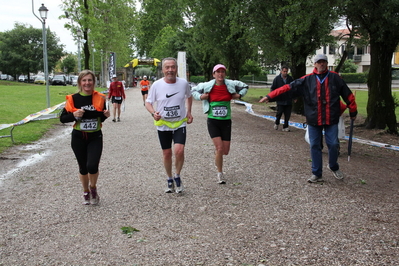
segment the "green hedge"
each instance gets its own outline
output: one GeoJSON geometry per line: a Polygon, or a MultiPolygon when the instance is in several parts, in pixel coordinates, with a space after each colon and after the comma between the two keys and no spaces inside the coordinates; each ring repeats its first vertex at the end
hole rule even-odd
{"type": "Polygon", "coordinates": [[[196,83],[197,84],[201,82],[205,82],[205,77],[203,76],[190,76],[190,82],[196,83]]]}
{"type": "Polygon", "coordinates": [[[367,73],[341,73],[341,75],[343,79],[346,83],[367,83],[367,73]]]}

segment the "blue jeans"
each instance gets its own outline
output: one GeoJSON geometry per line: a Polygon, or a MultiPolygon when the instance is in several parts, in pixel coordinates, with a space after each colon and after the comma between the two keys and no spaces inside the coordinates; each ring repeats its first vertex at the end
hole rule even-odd
{"type": "Polygon", "coordinates": [[[308,129],[310,145],[310,149],[312,162],[312,174],[321,177],[322,175],[323,164],[322,159],[322,149],[321,145],[323,128],[325,132],[325,140],[328,148],[329,166],[332,171],[336,171],[339,170],[338,159],[339,144],[338,139],[338,124],[333,125],[315,126],[308,125],[308,129]]]}

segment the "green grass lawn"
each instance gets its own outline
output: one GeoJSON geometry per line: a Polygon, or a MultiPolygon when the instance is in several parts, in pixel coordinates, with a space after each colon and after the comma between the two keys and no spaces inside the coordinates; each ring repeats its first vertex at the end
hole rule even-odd
{"type": "MultiPolygon", "coordinates": [[[[0,81],[0,124],[8,124],[15,123],[23,119],[29,115],[45,109],[47,108],[46,86],[44,85],[29,84],[12,81],[0,81]]],[[[12,143],[11,138],[0,138],[0,154],[6,149],[14,145],[30,143],[39,139],[55,124],[59,123],[59,119],[48,119],[50,120],[34,121],[14,127],[13,134],[15,144],[12,143]]],[[[74,93],[78,91],[77,87],[69,86],[50,86],[50,106],[56,105],[65,101],[65,96],[74,93]]],[[[11,128],[0,130],[0,136],[9,135],[11,128]]]]}
{"type": "MultiPolygon", "coordinates": [[[[352,91],[355,95],[356,101],[358,108],[358,112],[360,116],[366,117],[367,115],[366,106],[367,108],[368,95],[368,91],[366,90],[352,90],[352,91]]],[[[250,88],[244,98],[243,96],[243,101],[254,104],[265,104],[263,103],[258,103],[259,100],[261,96],[265,96],[266,94],[270,92],[270,88],[250,88]]],[[[393,93],[398,100],[399,98],[399,91],[395,89],[393,93]]],[[[395,113],[397,118],[399,118],[399,108],[396,108],[395,113]]]]}

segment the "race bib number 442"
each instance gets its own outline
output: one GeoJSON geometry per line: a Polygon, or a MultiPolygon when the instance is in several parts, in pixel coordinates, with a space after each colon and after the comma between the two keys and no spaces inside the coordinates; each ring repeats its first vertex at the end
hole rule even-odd
{"type": "Polygon", "coordinates": [[[98,124],[98,120],[96,119],[84,119],[86,120],[81,120],[80,125],[80,129],[83,131],[93,131],[97,129],[98,124]]]}

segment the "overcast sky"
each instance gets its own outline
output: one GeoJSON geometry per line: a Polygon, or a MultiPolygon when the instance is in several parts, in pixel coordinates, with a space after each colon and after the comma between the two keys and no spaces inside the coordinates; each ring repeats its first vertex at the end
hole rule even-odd
{"type": "MultiPolygon", "coordinates": [[[[42,23],[32,14],[32,0],[0,0],[0,32],[2,32],[14,29],[14,24],[17,22],[29,24],[35,28],[42,29],[42,23]]],[[[46,21],[46,26],[59,37],[60,41],[59,43],[65,45],[65,51],[72,53],[77,53],[77,46],[71,34],[63,25],[68,22],[65,18],[61,20],[57,18],[65,13],[59,8],[63,0],[33,0],[35,14],[40,17],[38,10],[40,8],[42,3],[48,8],[48,17],[46,21]]]]}

